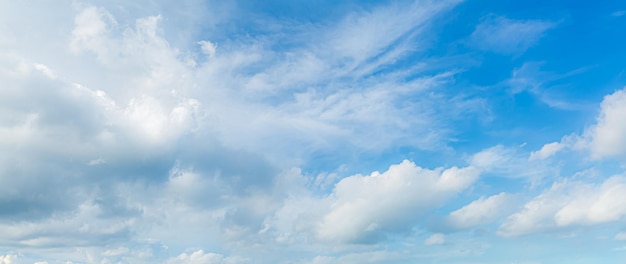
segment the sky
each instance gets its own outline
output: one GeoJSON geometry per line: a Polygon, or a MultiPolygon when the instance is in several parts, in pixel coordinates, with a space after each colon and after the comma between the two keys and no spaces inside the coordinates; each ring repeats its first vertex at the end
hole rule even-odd
{"type": "Polygon", "coordinates": [[[0,2],[0,264],[141,263],[187,264],[280,263],[306,264],[367,263],[623,263],[626,254],[626,1],[508,0],[327,1],[108,0],[4,1],[0,2]]]}

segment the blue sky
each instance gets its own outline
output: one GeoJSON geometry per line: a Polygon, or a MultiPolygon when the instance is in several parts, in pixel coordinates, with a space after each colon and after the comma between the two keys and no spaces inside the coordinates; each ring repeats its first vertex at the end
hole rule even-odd
{"type": "Polygon", "coordinates": [[[626,22],[626,4],[618,1],[497,1],[160,1],[33,1],[0,2],[0,264],[31,263],[212,263],[619,263],[626,258],[626,22]]]}

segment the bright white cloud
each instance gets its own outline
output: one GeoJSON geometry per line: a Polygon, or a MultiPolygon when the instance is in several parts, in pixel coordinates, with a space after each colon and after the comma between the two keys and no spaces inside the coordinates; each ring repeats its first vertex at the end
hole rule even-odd
{"type": "Polygon", "coordinates": [[[562,143],[557,142],[554,142],[546,144],[539,150],[534,152],[531,152],[529,159],[530,160],[540,160],[548,158],[553,155],[560,151],[565,147],[562,143]]]}
{"type": "Polygon", "coordinates": [[[0,255],[0,264],[15,264],[17,260],[17,256],[15,255],[10,254],[8,255],[0,255]]]}
{"type": "Polygon", "coordinates": [[[581,226],[594,225],[619,221],[626,215],[626,180],[623,176],[615,176],[605,180],[602,184],[596,184],[580,182],[563,182],[555,183],[551,188],[527,203],[520,212],[514,214],[507,218],[498,231],[499,235],[510,236],[515,236],[572,226],[581,226]]]}
{"type": "Polygon", "coordinates": [[[600,114],[597,119],[597,124],[588,130],[587,134],[590,138],[589,146],[592,156],[596,158],[601,158],[615,156],[623,157],[626,153],[626,90],[619,90],[605,97],[601,104],[600,114]]]}
{"type": "Polygon", "coordinates": [[[470,228],[490,223],[501,217],[509,211],[512,204],[512,197],[505,193],[501,193],[486,198],[482,197],[470,203],[455,211],[451,212],[447,219],[447,223],[454,228],[461,229],[470,228]]]}
{"type": "Polygon", "coordinates": [[[329,212],[325,214],[317,228],[317,236],[323,240],[329,240],[353,242],[365,242],[376,241],[384,238],[385,232],[404,231],[414,225],[425,212],[442,204],[447,199],[471,185],[478,178],[479,170],[472,167],[429,170],[417,166],[413,163],[406,160],[399,164],[390,166],[386,172],[381,173],[375,172],[368,176],[356,175],[342,179],[336,186],[330,197],[332,204],[329,212]]]}
{"type": "Polygon", "coordinates": [[[554,27],[555,23],[547,21],[537,20],[515,20],[502,17],[492,16],[488,16],[476,27],[469,40],[471,45],[479,49],[506,54],[519,54],[524,52],[539,41],[546,31],[554,27]]]}

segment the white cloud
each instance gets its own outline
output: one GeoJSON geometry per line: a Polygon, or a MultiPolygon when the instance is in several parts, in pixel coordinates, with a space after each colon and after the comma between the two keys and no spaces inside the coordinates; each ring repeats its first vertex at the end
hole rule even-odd
{"type": "MultiPolygon", "coordinates": [[[[12,56],[0,56],[0,147],[19,151],[0,153],[0,186],[11,186],[0,194],[0,202],[16,211],[2,212],[0,244],[29,249],[45,248],[51,252],[63,252],[56,259],[77,262],[112,262],[153,263],[170,257],[163,244],[176,248],[222,243],[233,248],[286,246],[307,250],[317,242],[377,242],[388,233],[402,233],[419,223],[423,215],[473,184],[482,169],[498,167],[509,162],[507,150],[495,148],[476,156],[469,168],[425,169],[407,161],[391,166],[387,172],[352,176],[341,179],[332,173],[318,179],[322,190],[338,181],[332,194],[309,192],[305,176],[292,166],[309,165],[310,156],[339,155],[338,164],[353,156],[388,150],[397,146],[438,150],[447,143],[449,116],[466,109],[463,101],[436,90],[454,79],[453,72],[423,73],[413,67],[386,74],[374,74],[421,47],[422,36],[433,17],[454,6],[458,1],[417,1],[407,7],[401,3],[349,15],[336,27],[320,29],[304,39],[307,44],[283,52],[274,50],[281,43],[254,36],[218,42],[192,40],[192,52],[174,45],[166,30],[176,18],[167,16],[168,8],[145,7],[140,16],[130,11],[139,7],[118,2],[102,8],[78,4],[43,10],[52,17],[26,16],[7,25],[29,25],[32,19],[42,19],[26,34],[7,34],[19,44],[7,47],[12,56]],[[197,59],[197,45],[208,59],[197,59]],[[29,38],[41,34],[46,41],[29,38]]],[[[168,260],[172,263],[236,263],[239,259],[196,249],[168,260]]],[[[340,263],[384,262],[395,257],[384,251],[329,257],[340,263]]],[[[469,218],[467,212],[492,199],[467,205],[458,215],[469,218]]],[[[9,11],[0,7],[1,19],[9,11]]],[[[195,4],[185,14],[194,14],[195,4]]]]}
{"type": "Polygon", "coordinates": [[[626,180],[623,176],[615,176],[605,180],[602,184],[596,184],[580,182],[563,182],[555,183],[551,188],[527,203],[521,211],[509,216],[499,229],[498,234],[506,236],[515,236],[574,226],[587,226],[620,221],[626,214],[626,180]]]}
{"type": "Polygon", "coordinates": [[[479,171],[472,167],[429,170],[418,167],[413,163],[406,160],[399,164],[390,166],[386,172],[381,173],[375,172],[368,176],[358,175],[345,178],[336,184],[334,191],[330,197],[332,204],[329,212],[324,215],[317,228],[317,236],[323,240],[332,240],[346,242],[372,242],[384,238],[385,232],[404,231],[414,225],[425,212],[442,204],[447,199],[471,185],[478,177],[479,171]]]}
{"type": "Polygon", "coordinates": [[[626,240],[626,232],[621,232],[617,234],[616,234],[614,238],[616,240],[618,240],[622,241],[626,240]]]}
{"type": "Polygon", "coordinates": [[[209,57],[214,57],[217,49],[217,44],[213,43],[209,41],[201,41],[197,43],[200,45],[202,52],[208,56],[209,57]]]}
{"type": "Polygon", "coordinates": [[[540,20],[517,20],[509,19],[504,17],[488,16],[476,27],[469,40],[471,45],[479,49],[506,54],[519,54],[524,52],[539,41],[546,31],[554,27],[556,23],[540,20]]]}
{"type": "Polygon", "coordinates": [[[202,250],[198,250],[189,254],[183,253],[176,257],[170,259],[165,262],[168,264],[227,264],[246,263],[250,263],[239,257],[226,257],[220,254],[212,253],[208,252],[206,253],[202,250]]]}
{"type": "Polygon", "coordinates": [[[529,159],[530,160],[540,160],[548,158],[552,156],[563,149],[565,145],[559,142],[553,142],[551,143],[545,144],[540,150],[533,152],[531,152],[529,159]]]}
{"type": "Polygon", "coordinates": [[[17,255],[7,254],[9,255],[0,255],[0,264],[16,264],[17,259],[17,255]]]}
{"type": "Polygon", "coordinates": [[[429,246],[436,245],[440,245],[445,243],[445,235],[440,233],[437,233],[430,236],[424,241],[424,245],[429,246]]]}
{"type": "MultiPolygon", "coordinates": [[[[453,7],[461,1],[455,0],[431,2],[417,1],[409,5],[394,4],[377,8],[369,12],[356,13],[342,21],[329,35],[330,45],[332,51],[329,55],[351,60],[347,69],[342,69],[349,71],[362,65],[367,60],[379,56],[384,60],[373,63],[378,66],[383,65],[397,58],[409,49],[411,45],[402,45],[394,46],[394,43],[409,41],[411,37],[418,35],[433,17],[448,9],[453,7]],[[408,36],[409,39],[402,39],[408,36]],[[386,54],[391,56],[383,56],[386,54]]],[[[375,71],[377,67],[365,67],[375,71]]]]}
{"type": "Polygon", "coordinates": [[[515,153],[513,149],[507,148],[501,145],[498,145],[493,147],[485,149],[471,156],[469,163],[478,168],[489,171],[504,167],[510,164],[512,159],[514,158],[515,153]]]}
{"type": "Polygon", "coordinates": [[[523,152],[521,147],[506,147],[501,145],[497,145],[478,152],[469,157],[468,161],[472,166],[480,169],[486,174],[488,174],[500,177],[515,178],[526,178],[530,180],[532,184],[536,184],[542,179],[551,173],[551,168],[547,167],[543,164],[531,163],[527,157],[527,152],[523,152]]]}
{"type": "Polygon", "coordinates": [[[598,115],[596,124],[585,132],[589,139],[588,145],[594,158],[601,158],[615,156],[623,157],[626,153],[626,90],[623,89],[606,96],[602,102],[599,117],[598,115]]]}
{"type": "Polygon", "coordinates": [[[505,193],[501,193],[486,198],[482,197],[461,208],[450,213],[447,219],[447,223],[454,228],[461,229],[470,228],[485,224],[491,223],[501,217],[509,211],[512,203],[512,197],[505,193]]]}

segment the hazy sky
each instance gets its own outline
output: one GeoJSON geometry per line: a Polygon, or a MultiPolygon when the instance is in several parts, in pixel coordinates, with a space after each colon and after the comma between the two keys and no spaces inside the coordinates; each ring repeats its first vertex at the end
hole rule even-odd
{"type": "Polygon", "coordinates": [[[344,1],[82,0],[0,1],[0,264],[106,263],[295,263],[622,263],[626,256],[626,1],[526,0],[344,1]]]}

